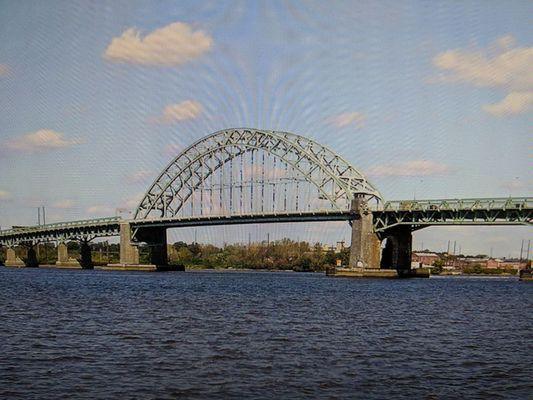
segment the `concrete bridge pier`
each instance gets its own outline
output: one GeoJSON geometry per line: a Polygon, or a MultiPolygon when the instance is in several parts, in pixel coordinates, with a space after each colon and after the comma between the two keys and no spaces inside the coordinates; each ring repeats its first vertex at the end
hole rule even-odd
{"type": "Polygon", "coordinates": [[[70,268],[77,269],[81,268],[80,263],[76,259],[69,257],[67,244],[64,242],[59,242],[57,246],[57,254],[58,252],[57,258],[56,267],[61,268],[70,268]]]}
{"type": "Polygon", "coordinates": [[[80,241],[80,258],[79,263],[82,269],[92,269],[93,267],[91,250],[90,245],[88,240],[84,239],[80,241]]]}
{"type": "Polygon", "coordinates": [[[139,252],[138,247],[133,244],[131,238],[132,233],[130,224],[126,222],[120,224],[120,264],[127,265],[139,265],[139,252]]]}
{"type": "Polygon", "coordinates": [[[39,267],[38,254],[38,243],[34,244],[35,243],[30,243],[26,246],[28,247],[26,259],[24,260],[25,264],[26,267],[35,268],[39,267]]]}
{"type": "Polygon", "coordinates": [[[167,241],[166,228],[151,228],[141,232],[141,237],[148,245],[150,249],[150,262],[155,265],[159,267],[164,267],[168,266],[168,250],[167,241]]]}
{"type": "Polygon", "coordinates": [[[25,263],[20,258],[16,256],[15,248],[13,247],[7,247],[6,250],[6,258],[5,263],[4,261],[5,266],[12,267],[25,267],[25,263]]]}
{"type": "Polygon", "coordinates": [[[150,227],[141,229],[137,232],[136,239],[147,244],[150,251],[150,261],[152,265],[156,267],[156,269],[161,271],[180,270],[184,270],[184,266],[169,265],[169,246],[172,252],[174,249],[168,245],[167,236],[167,228],[163,227],[150,227]]]}
{"type": "Polygon", "coordinates": [[[411,269],[412,230],[411,232],[411,226],[401,225],[388,229],[384,236],[386,243],[383,251],[381,263],[382,268],[394,269],[398,271],[398,276],[409,276],[411,269]]]}
{"type": "Polygon", "coordinates": [[[361,270],[368,269],[380,269],[380,240],[378,236],[374,231],[373,224],[373,217],[365,199],[360,196],[352,200],[351,208],[355,218],[351,221],[352,229],[349,265],[350,269],[357,269],[361,270]]]}
{"type": "MultiPolygon", "coordinates": [[[[144,271],[154,271],[158,269],[158,264],[140,264],[139,251],[138,247],[132,240],[132,228],[129,222],[120,222],[120,262],[117,264],[109,264],[103,267],[97,267],[97,269],[110,270],[129,270],[133,271],[137,270],[144,271]]],[[[166,254],[166,233],[165,236],[165,254],[160,253],[156,254],[151,253],[151,260],[163,262],[163,258],[166,254]]],[[[138,233],[137,239],[144,242],[147,238],[147,234],[143,231],[138,233]]],[[[162,240],[161,233],[153,240],[158,241],[162,240]]]]}

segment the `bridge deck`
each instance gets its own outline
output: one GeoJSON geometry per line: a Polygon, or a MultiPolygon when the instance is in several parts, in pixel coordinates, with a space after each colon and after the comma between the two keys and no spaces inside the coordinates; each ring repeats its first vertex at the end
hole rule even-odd
{"type": "MultiPolygon", "coordinates": [[[[39,241],[85,239],[91,239],[95,237],[114,236],[120,234],[120,222],[129,222],[133,228],[152,227],[179,227],[239,224],[296,222],[329,221],[346,221],[356,217],[352,212],[339,210],[317,210],[304,212],[284,212],[223,215],[205,215],[188,217],[133,220],[123,220],[119,217],[114,217],[56,223],[38,226],[16,228],[0,231],[0,244],[11,245],[27,241],[39,241]]],[[[409,200],[391,201],[372,209],[374,217],[374,227],[377,232],[384,231],[398,225],[410,225],[414,230],[433,225],[531,225],[533,220],[533,198],[525,197],[515,197],[512,198],[462,199],[423,200],[409,200]]]]}

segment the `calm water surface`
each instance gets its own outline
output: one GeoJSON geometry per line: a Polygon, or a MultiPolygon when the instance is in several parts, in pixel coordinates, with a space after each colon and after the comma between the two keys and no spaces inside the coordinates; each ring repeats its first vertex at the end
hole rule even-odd
{"type": "Polygon", "coordinates": [[[533,397],[532,377],[533,373],[532,316],[533,285],[508,278],[438,278],[401,281],[333,279],[318,274],[225,272],[135,273],[33,269],[12,270],[0,267],[0,398],[60,399],[65,398],[95,399],[252,398],[472,399],[524,399],[533,397]]]}

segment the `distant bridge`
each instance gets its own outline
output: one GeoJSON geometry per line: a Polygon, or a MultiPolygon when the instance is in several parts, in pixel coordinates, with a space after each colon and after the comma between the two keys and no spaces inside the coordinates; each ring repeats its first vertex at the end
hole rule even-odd
{"type": "MultiPolygon", "coordinates": [[[[148,190],[136,209],[134,218],[130,220],[113,217],[18,228],[0,231],[0,244],[8,247],[8,264],[21,264],[15,257],[14,247],[23,244],[30,247],[40,242],[78,240],[85,244],[97,237],[121,235],[121,265],[139,265],[138,243],[143,242],[150,246],[152,263],[157,265],[167,264],[166,228],[216,225],[322,221],[349,221],[352,227],[351,265],[367,268],[386,267],[401,269],[410,268],[411,232],[432,225],[532,225],[533,198],[525,197],[481,199],[409,200],[384,202],[380,193],[359,171],[340,156],[323,146],[305,137],[289,133],[248,129],[228,129],[205,137],[184,150],[164,169],[148,190]],[[381,256],[380,242],[387,238],[387,245],[381,256]]],[[[62,246],[58,263],[65,262],[66,250],[62,246]]]]}

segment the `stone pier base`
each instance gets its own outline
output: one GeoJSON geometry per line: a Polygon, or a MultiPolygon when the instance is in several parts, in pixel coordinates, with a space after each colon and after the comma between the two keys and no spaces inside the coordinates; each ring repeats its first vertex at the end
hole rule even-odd
{"type": "Polygon", "coordinates": [[[131,264],[122,264],[109,264],[105,266],[95,266],[94,269],[101,270],[108,270],[121,271],[143,271],[147,272],[162,271],[183,271],[185,270],[184,266],[178,265],[165,265],[143,264],[139,264],[135,265],[131,264]]]}
{"type": "Polygon", "coordinates": [[[396,270],[386,269],[364,268],[336,268],[333,274],[330,274],[330,276],[341,277],[364,278],[379,278],[392,279],[399,278],[398,272],[396,270]]]}
{"type": "Polygon", "coordinates": [[[94,269],[99,270],[107,270],[128,271],[144,271],[151,272],[159,270],[156,265],[146,264],[128,264],[118,263],[116,264],[110,264],[103,266],[95,266],[94,269]]]}
{"type": "Polygon", "coordinates": [[[6,267],[11,267],[20,268],[25,267],[25,263],[18,257],[16,256],[15,249],[11,248],[7,248],[6,251],[6,258],[5,263],[4,263],[6,267]]]}
{"type": "Polygon", "coordinates": [[[60,268],[73,269],[81,269],[80,263],[76,259],[68,257],[68,252],[67,245],[63,242],[58,244],[57,248],[58,254],[58,259],[54,267],[60,268]]]}

